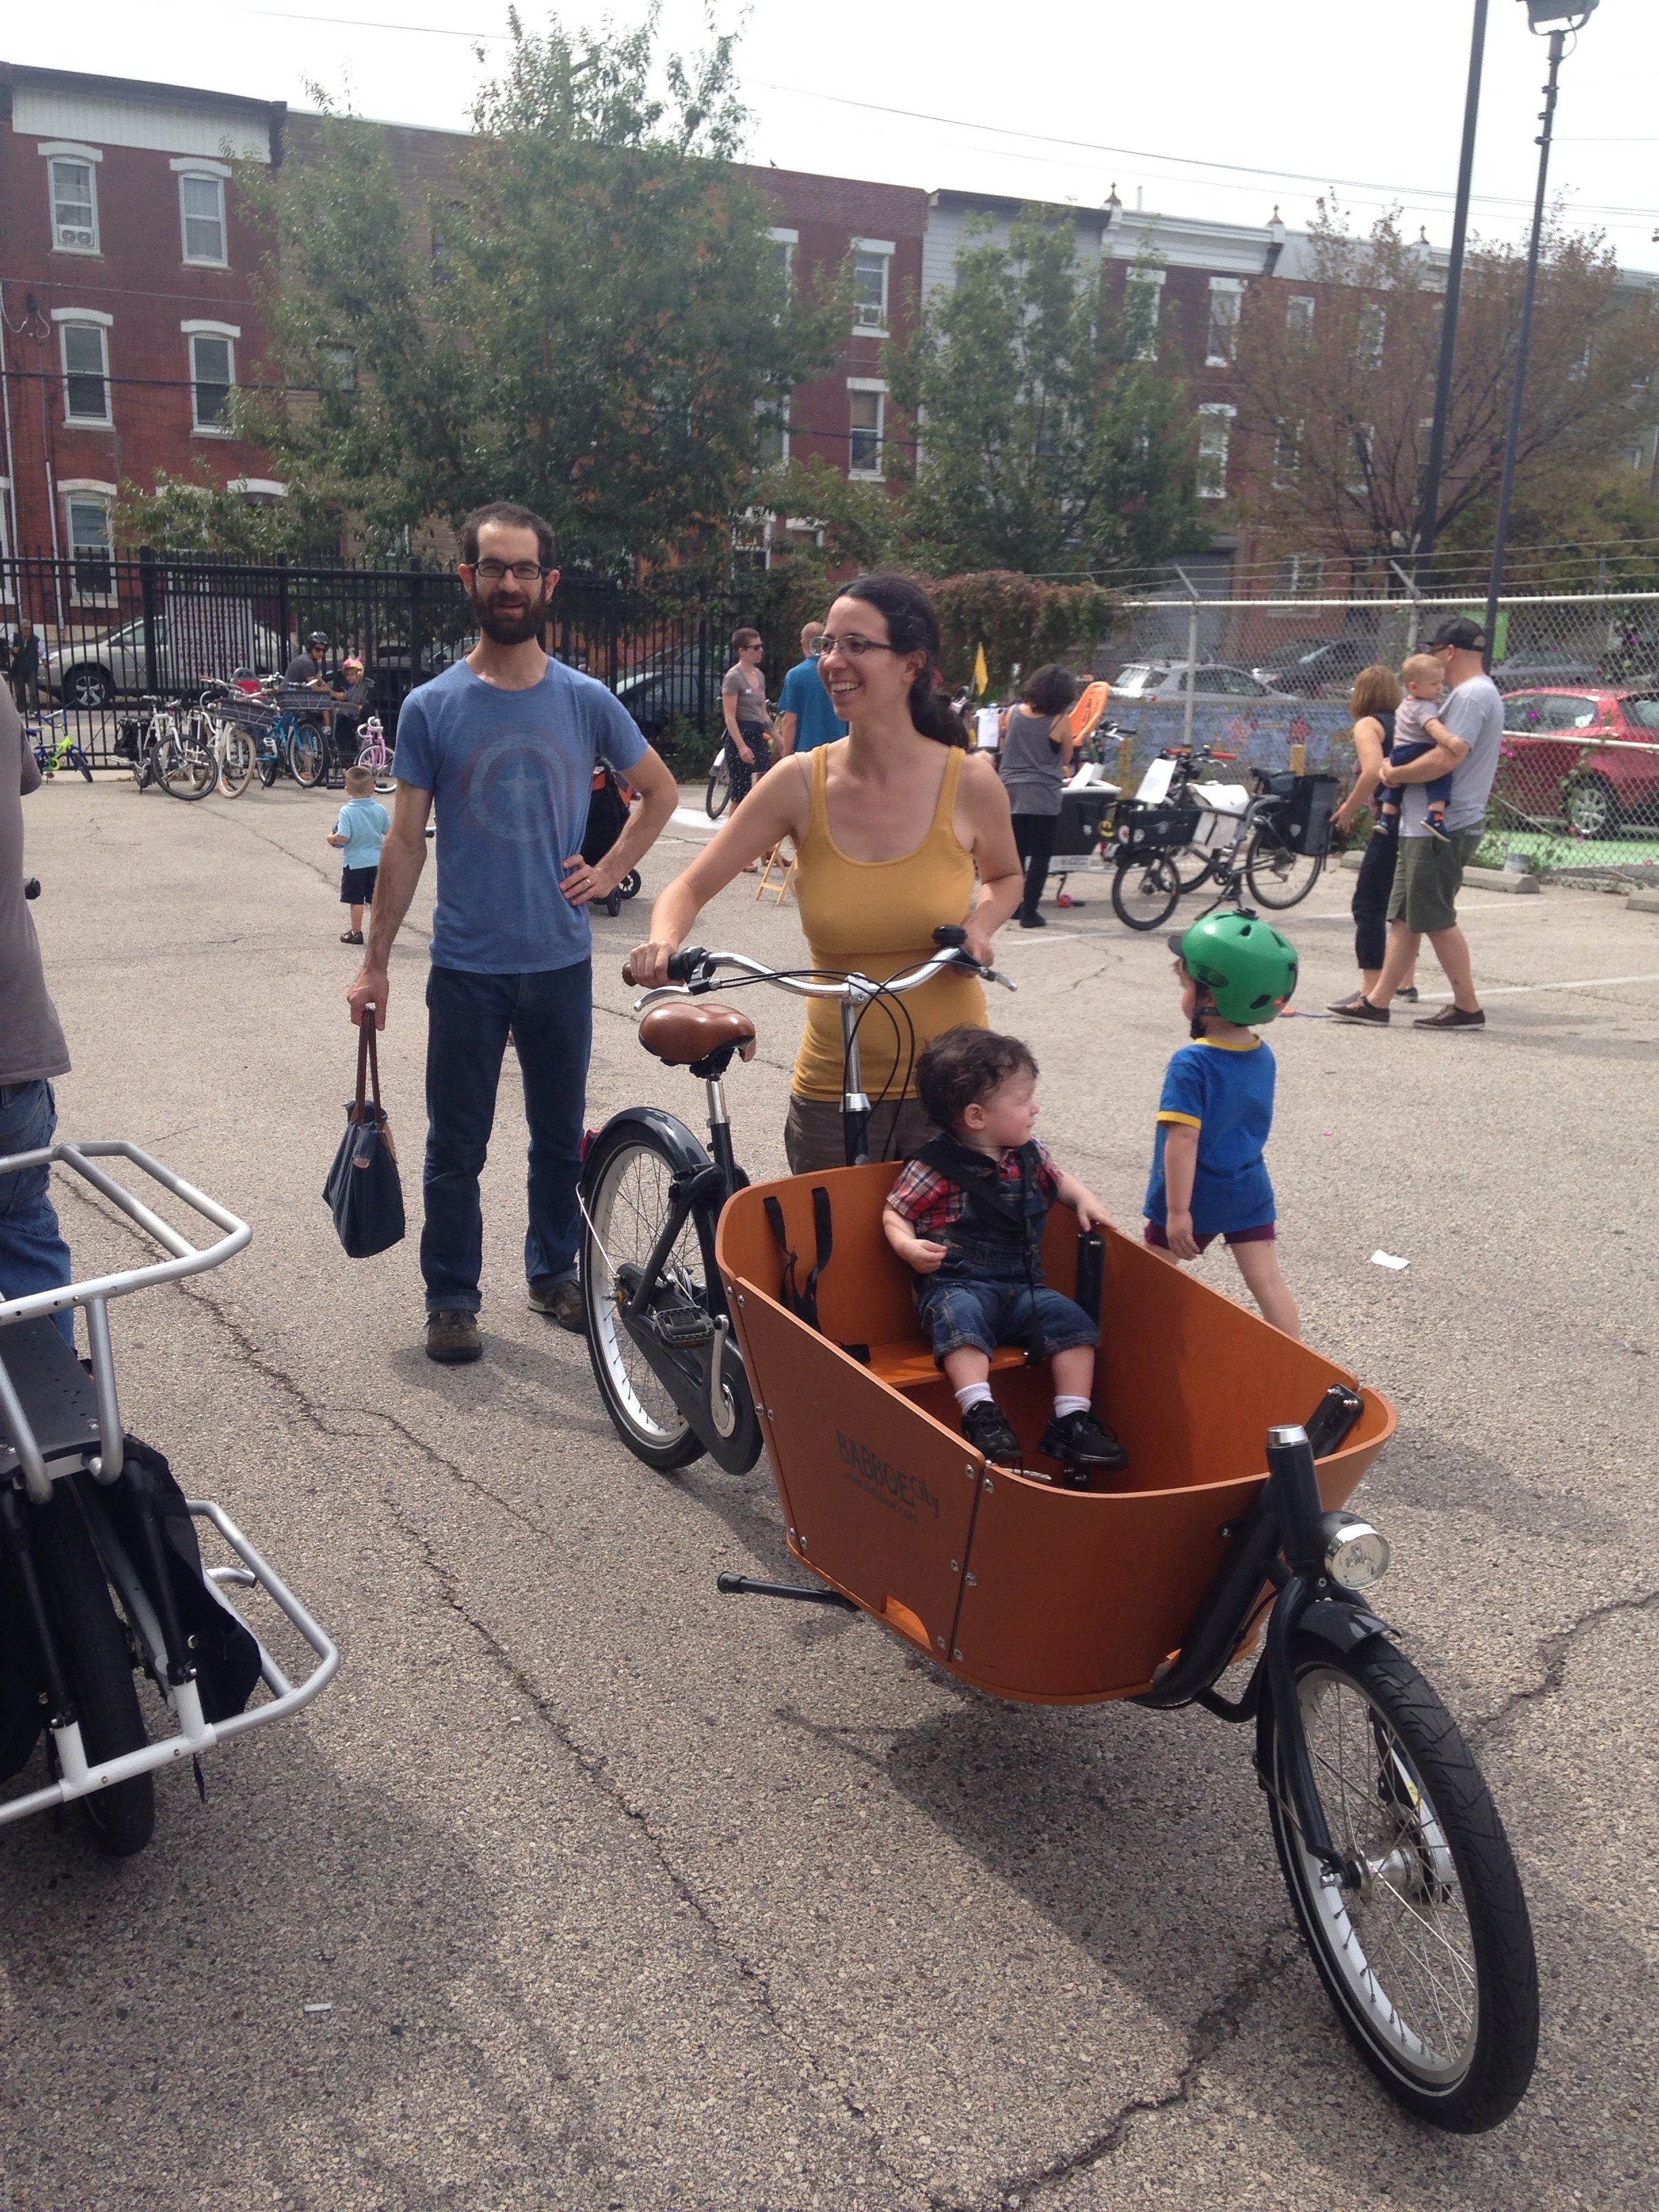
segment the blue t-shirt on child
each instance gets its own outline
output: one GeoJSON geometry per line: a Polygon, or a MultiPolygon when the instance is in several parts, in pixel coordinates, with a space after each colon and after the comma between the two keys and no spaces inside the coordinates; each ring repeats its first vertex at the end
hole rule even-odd
{"type": "Polygon", "coordinates": [[[778,702],[778,714],[791,713],[797,717],[794,752],[805,753],[848,735],[848,725],[836,714],[830,697],[823,682],[816,659],[799,663],[787,673],[778,702]]]}
{"type": "Polygon", "coordinates": [[[435,966],[486,975],[535,972],[571,966],[590,957],[592,937],[588,912],[563,897],[564,861],[580,854],[597,761],[625,773],[649,749],[636,724],[605,685],[550,659],[541,682],[525,690],[507,690],[485,683],[462,660],[411,693],[403,706],[398,726],[394,771],[399,782],[433,792],[436,815],[437,897],[430,956],[435,966]]]}
{"type": "Polygon", "coordinates": [[[339,811],[335,831],[349,840],[343,848],[337,848],[343,867],[356,869],[377,867],[381,848],[391,826],[391,816],[378,800],[365,798],[348,799],[339,811]]]}
{"type": "Polygon", "coordinates": [[[1171,1124],[1195,1127],[1200,1133],[1192,1209],[1194,1234],[1205,1237],[1265,1225],[1275,1220],[1274,1196],[1263,1156],[1272,1122],[1275,1079],[1275,1059],[1260,1038],[1249,1046],[1224,1045],[1210,1040],[1193,1042],[1176,1053],[1168,1066],[1160,1104],[1154,1162],[1143,1211],[1151,1221],[1168,1225],[1164,1158],[1168,1130],[1171,1124]]]}

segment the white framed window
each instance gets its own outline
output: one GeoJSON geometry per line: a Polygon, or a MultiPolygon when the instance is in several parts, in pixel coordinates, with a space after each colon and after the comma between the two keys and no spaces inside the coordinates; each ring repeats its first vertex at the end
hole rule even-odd
{"type": "Polygon", "coordinates": [[[178,176],[183,259],[186,264],[228,267],[228,238],[225,201],[225,182],[230,173],[224,164],[182,158],[171,164],[178,176]]]}
{"type": "Polygon", "coordinates": [[[1132,316],[1140,320],[1145,327],[1136,357],[1144,361],[1155,358],[1158,350],[1160,306],[1166,274],[1164,269],[1132,268],[1126,283],[1125,303],[1132,316]]]}
{"type": "Polygon", "coordinates": [[[1316,295],[1293,295],[1286,301],[1286,328],[1288,335],[1294,340],[1307,341],[1312,337],[1316,306],[1316,295]]]}
{"type": "Polygon", "coordinates": [[[1235,357],[1238,322],[1243,289],[1243,279],[1212,276],[1209,285],[1209,313],[1206,359],[1206,366],[1231,367],[1235,357]]]}
{"type": "Polygon", "coordinates": [[[96,173],[101,155],[98,149],[61,145],[40,148],[48,157],[47,172],[51,203],[53,250],[90,254],[100,252],[100,242],[96,173]]]}
{"type": "Polygon", "coordinates": [[[1357,365],[1363,370],[1373,371],[1382,367],[1386,336],[1386,311],[1381,302],[1367,300],[1360,303],[1356,356],[1357,365]]]}
{"type": "Polygon", "coordinates": [[[799,243],[799,231],[787,228],[772,228],[767,232],[773,246],[778,269],[787,289],[793,290],[793,266],[795,250],[799,243]]]}
{"type": "Polygon", "coordinates": [[[1281,417],[1276,424],[1273,479],[1273,489],[1282,490],[1294,489],[1299,477],[1303,425],[1301,421],[1281,417]]]}
{"type": "Polygon", "coordinates": [[[855,332],[884,337],[888,333],[890,272],[895,246],[891,241],[856,238],[854,241],[854,325],[855,332]]]}
{"type": "Polygon", "coordinates": [[[849,477],[880,480],[883,476],[882,456],[884,440],[884,414],[887,387],[884,381],[865,379],[848,380],[849,432],[848,471],[849,477]]]}
{"type": "Polygon", "coordinates": [[[763,469],[787,465],[790,454],[791,394],[757,401],[757,459],[763,469]]]}
{"type": "Polygon", "coordinates": [[[1324,556],[1303,553],[1286,556],[1276,565],[1275,588],[1277,595],[1290,598],[1319,597],[1323,588],[1325,563],[1324,556]]]}
{"type": "Polygon", "coordinates": [[[240,326],[195,319],[180,324],[189,346],[193,431],[198,434],[230,435],[224,415],[229,394],[234,385],[234,343],[240,337],[240,326]]]}
{"type": "Polygon", "coordinates": [[[330,343],[320,348],[320,366],[326,390],[335,393],[355,393],[358,388],[356,349],[348,344],[330,343]]]}
{"type": "Polygon", "coordinates": [[[116,597],[111,512],[117,489],[114,484],[94,480],[64,479],[59,484],[71,571],[71,598],[77,603],[110,603],[116,597]]]}
{"type": "Polygon", "coordinates": [[[1204,499],[1224,499],[1227,495],[1227,479],[1231,428],[1236,410],[1231,404],[1212,404],[1199,408],[1200,429],[1196,487],[1198,496],[1204,499]]]}
{"type": "Polygon", "coordinates": [[[1367,422],[1356,425],[1352,433],[1355,475],[1348,481],[1347,489],[1355,498],[1363,500],[1369,497],[1372,465],[1372,455],[1376,435],[1374,424],[1367,422]]]}
{"type": "Polygon", "coordinates": [[[112,423],[107,345],[107,332],[113,319],[95,310],[55,309],[52,315],[58,328],[64,398],[64,421],[67,425],[109,427],[112,423]]]}

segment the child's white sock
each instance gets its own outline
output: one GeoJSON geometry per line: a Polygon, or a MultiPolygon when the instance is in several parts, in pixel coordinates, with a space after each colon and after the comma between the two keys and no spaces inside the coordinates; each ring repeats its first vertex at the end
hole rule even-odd
{"type": "Polygon", "coordinates": [[[988,1381],[968,1384],[956,1390],[955,1395],[960,1411],[964,1414],[975,1404],[990,1401],[993,1395],[988,1381]]]}
{"type": "Polygon", "coordinates": [[[1054,1416],[1059,1420],[1074,1413],[1089,1410],[1091,1401],[1086,1397],[1056,1394],[1054,1403],[1054,1416]]]}

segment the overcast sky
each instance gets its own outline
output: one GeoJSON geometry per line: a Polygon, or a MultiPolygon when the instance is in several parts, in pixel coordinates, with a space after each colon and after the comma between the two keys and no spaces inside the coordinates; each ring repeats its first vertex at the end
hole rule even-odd
{"type": "MultiPolygon", "coordinates": [[[[919,185],[1098,204],[1114,183],[1128,206],[1261,224],[1276,201],[1292,227],[1306,223],[1321,188],[1330,185],[1364,223],[1392,200],[1437,244],[1449,239],[1474,0],[1154,0],[1136,8],[1115,0],[890,0],[876,9],[805,9],[795,0],[750,0],[741,43],[742,83],[755,118],[747,155],[761,163],[919,185]]],[[[505,11],[466,0],[276,0],[272,7],[179,0],[80,0],[71,15],[13,9],[2,50],[10,60],[205,86],[308,106],[307,81],[322,81],[365,113],[384,119],[464,129],[473,95],[505,49],[505,11]]],[[[1602,0],[1565,64],[1551,179],[1576,224],[1603,228],[1626,266],[1659,270],[1659,9],[1651,0],[1602,0]]],[[[1492,0],[1475,175],[1474,227],[1488,234],[1520,234],[1529,216],[1547,44],[1528,33],[1522,0],[1492,0]]],[[[666,34],[683,47],[702,41],[701,0],[665,0],[666,34]]],[[[730,0],[714,0],[723,26],[740,20],[730,0]]],[[[531,0],[523,18],[533,28],[546,19],[531,0]]],[[[639,7],[617,0],[617,17],[635,21],[639,7]]],[[[574,8],[568,21],[592,20],[599,9],[574,8]]]]}

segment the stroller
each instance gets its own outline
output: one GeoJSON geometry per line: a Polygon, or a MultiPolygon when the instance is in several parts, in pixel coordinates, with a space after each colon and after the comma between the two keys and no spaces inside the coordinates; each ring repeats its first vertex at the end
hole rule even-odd
{"type": "MultiPolygon", "coordinates": [[[[631,792],[607,763],[601,762],[594,768],[587,820],[581,846],[581,856],[586,864],[594,865],[611,849],[626,825],[631,802],[631,792]]],[[[619,886],[606,896],[604,906],[612,919],[619,915],[623,902],[636,896],[642,884],[638,870],[629,870],[619,886]]]]}

